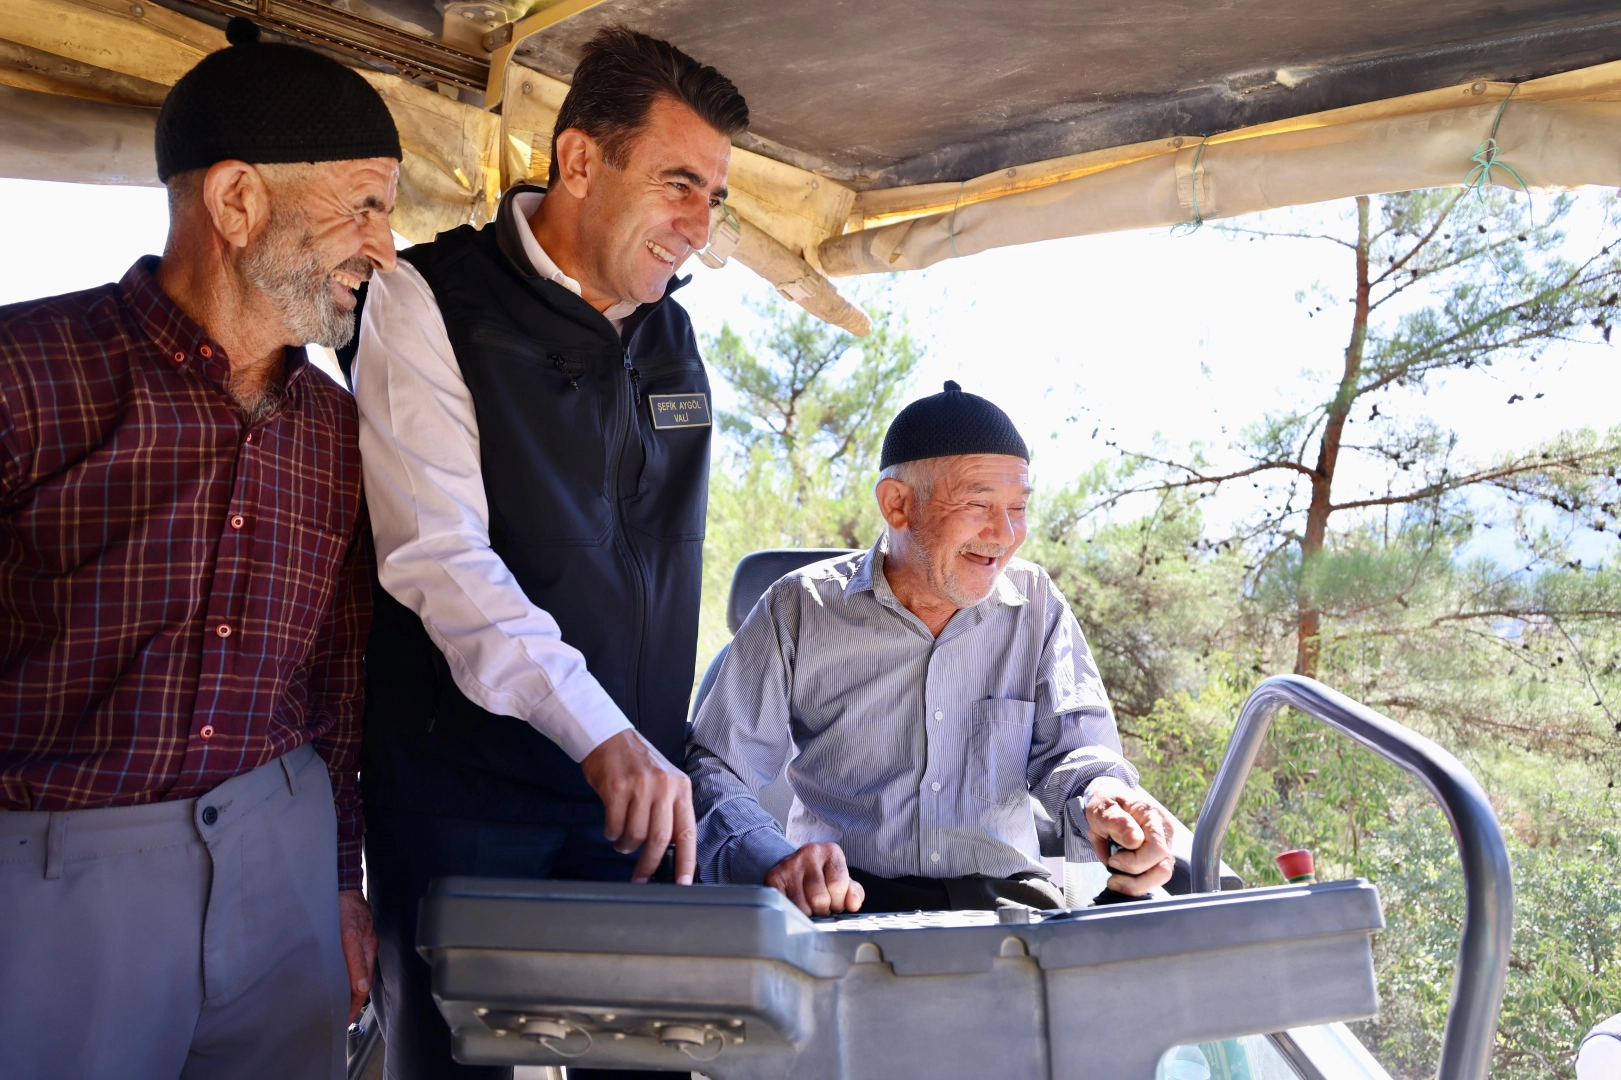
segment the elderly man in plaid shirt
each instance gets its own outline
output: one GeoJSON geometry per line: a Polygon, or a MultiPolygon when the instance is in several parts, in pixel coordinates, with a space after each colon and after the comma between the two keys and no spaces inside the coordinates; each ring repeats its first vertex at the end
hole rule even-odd
{"type": "Polygon", "coordinates": [[[362,78],[331,60],[295,46],[259,44],[253,24],[234,20],[230,47],[205,59],[174,88],[158,120],[157,163],[170,192],[171,228],[163,259],[141,258],[116,285],[0,309],[0,809],[0,1071],[13,1078],[341,1077],[347,1020],[367,995],[376,942],[360,889],[360,822],[355,780],[371,564],[353,400],[294,346],[345,343],[354,332],[354,287],[395,262],[388,223],[401,149],[384,103],[362,78]]]}

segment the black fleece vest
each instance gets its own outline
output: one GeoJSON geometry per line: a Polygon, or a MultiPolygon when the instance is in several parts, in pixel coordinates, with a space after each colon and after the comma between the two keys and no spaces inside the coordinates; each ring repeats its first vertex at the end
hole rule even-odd
{"type": "MultiPolygon", "coordinates": [[[[478,231],[466,225],[401,253],[431,286],[475,407],[492,545],[531,601],[558,621],[564,641],[582,653],[592,674],[639,731],[671,761],[680,762],[696,650],[710,441],[708,384],[689,319],[667,290],[665,298],[637,309],[625,322],[622,340],[605,317],[562,286],[531,275],[516,229],[528,227],[511,205],[518,188],[504,199],[496,222],[478,231]]],[[[522,719],[491,714],[464,697],[417,616],[379,588],[367,658],[367,699],[362,762],[362,788],[368,805],[491,821],[584,825],[602,820],[602,805],[573,760],[522,719]]]]}

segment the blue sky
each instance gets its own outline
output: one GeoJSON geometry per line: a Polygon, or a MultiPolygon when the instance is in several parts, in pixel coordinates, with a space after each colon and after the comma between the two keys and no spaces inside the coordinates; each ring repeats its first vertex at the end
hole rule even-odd
{"type": "MultiPolygon", "coordinates": [[[[1036,449],[1034,469],[1038,486],[1061,484],[1113,450],[1104,441],[1141,449],[1159,438],[1174,447],[1199,442],[1219,447],[1264,411],[1296,401],[1309,380],[1323,377],[1338,366],[1349,318],[1342,305],[1297,302],[1296,292],[1317,286],[1338,294],[1351,271],[1348,252],[1328,243],[1285,240],[1250,241],[1208,228],[1177,237],[1164,230],[1069,239],[994,251],[894,278],[893,299],[928,349],[915,388],[925,394],[949,377],[1003,405],[1036,449]]],[[[163,190],[0,180],[0,231],[12,256],[0,266],[0,304],[85,287],[117,278],[138,254],[160,251],[167,220],[163,190]]],[[[1620,421],[1621,364],[1612,348],[1595,346],[1552,355],[1537,365],[1534,384],[1516,374],[1473,372],[1434,383],[1426,396],[1398,403],[1457,431],[1464,456],[1487,459],[1577,426],[1608,427],[1620,421]],[[1514,392],[1529,399],[1509,405],[1514,392]]],[[[680,295],[702,334],[729,322],[744,332],[758,323],[749,305],[768,295],[770,287],[736,262],[716,272],[690,261],[694,282],[680,295]]],[[[1350,203],[1298,210],[1309,223],[1334,228],[1350,203]]],[[[1247,511],[1247,492],[1234,490],[1210,510],[1216,522],[1247,511]]],[[[1596,207],[1598,194],[1585,192],[1580,199],[1596,207]]]]}

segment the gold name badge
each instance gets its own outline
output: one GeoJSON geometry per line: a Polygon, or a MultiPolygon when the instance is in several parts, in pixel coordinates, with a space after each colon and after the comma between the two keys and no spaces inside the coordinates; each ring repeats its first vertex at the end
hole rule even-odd
{"type": "Polygon", "coordinates": [[[654,426],[657,430],[711,426],[710,407],[706,393],[698,392],[686,394],[664,394],[648,395],[654,426]]]}

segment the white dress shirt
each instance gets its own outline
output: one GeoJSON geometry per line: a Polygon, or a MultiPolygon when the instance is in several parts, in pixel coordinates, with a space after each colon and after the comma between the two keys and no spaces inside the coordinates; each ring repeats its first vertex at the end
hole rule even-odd
{"type": "MultiPolygon", "coordinates": [[[[402,259],[394,271],[373,275],[362,315],[353,372],[365,485],[383,589],[421,618],[430,637],[444,655],[457,686],[467,698],[488,711],[525,720],[578,761],[631,724],[586,667],[582,654],[563,641],[556,619],[530,601],[501,557],[491,549],[475,409],[432,291],[415,268],[402,259]]],[[[557,268],[527,228],[519,230],[527,257],[538,274],[579,294],[580,285],[557,268]]],[[[541,193],[516,195],[514,209],[527,220],[539,208],[541,193]]],[[[603,313],[617,330],[638,305],[621,301],[603,313]]]]}

